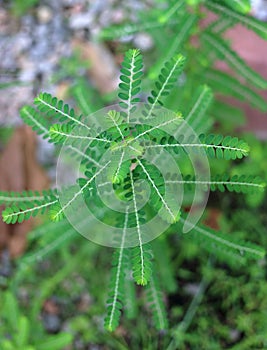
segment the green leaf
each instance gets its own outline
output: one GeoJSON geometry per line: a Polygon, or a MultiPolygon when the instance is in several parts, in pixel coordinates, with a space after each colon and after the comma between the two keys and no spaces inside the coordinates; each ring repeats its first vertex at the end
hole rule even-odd
{"type": "Polygon", "coordinates": [[[128,221],[128,211],[125,215],[124,227],[121,239],[120,248],[115,251],[113,255],[112,269],[111,274],[110,282],[108,299],[107,304],[107,314],[105,318],[104,324],[106,329],[111,332],[115,330],[118,326],[121,313],[122,305],[124,298],[124,287],[125,271],[128,265],[129,253],[128,249],[125,249],[125,241],[127,229],[128,221]]]}
{"type": "Polygon", "coordinates": [[[152,116],[154,111],[155,107],[163,104],[161,100],[163,97],[168,96],[170,92],[173,88],[179,76],[182,72],[184,67],[185,62],[185,58],[180,54],[175,56],[171,60],[166,62],[160,72],[158,79],[155,83],[155,88],[151,92],[150,96],[148,98],[148,102],[146,114],[148,118],[152,116]]]}
{"type": "Polygon", "coordinates": [[[215,120],[220,122],[222,124],[223,128],[226,132],[231,132],[233,127],[239,127],[245,125],[246,121],[244,113],[238,108],[220,101],[217,100],[216,99],[212,105],[210,113],[215,120]],[[232,118],[234,114],[235,118],[232,118]]]}
{"type": "Polygon", "coordinates": [[[54,143],[64,144],[67,140],[69,142],[67,143],[68,147],[71,143],[77,146],[79,145],[79,148],[83,149],[84,147],[81,146],[82,142],[87,145],[89,142],[93,141],[98,142],[111,143],[111,141],[97,137],[95,137],[93,131],[90,134],[87,129],[76,127],[74,128],[71,124],[67,123],[68,124],[55,124],[51,126],[49,131],[49,135],[51,139],[54,143]]]}
{"type": "Polygon", "coordinates": [[[223,0],[223,2],[236,11],[244,14],[248,14],[251,10],[251,4],[250,0],[223,0]]]}
{"type": "Polygon", "coordinates": [[[135,319],[138,315],[138,306],[137,304],[138,302],[135,285],[133,280],[130,268],[130,264],[128,263],[126,267],[125,273],[124,286],[124,302],[125,308],[124,306],[125,315],[127,319],[135,319]]]}
{"type": "MultiPolygon", "coordinates": [[[[150,32],[156,29],[163,28],[166,26],[166,23],[162,22],[159,21],[158,18],[146,18],[146,20],[140,20],[142,21],[136,23],[130,22],[126,24],[120,25],[111,26],[103,29],[102,30],[99,35],[101,39],[111,39],[113,40],[117,38],[120,38],[137,33],[144,32],[150,32]]],[[[179,23],[179,19],[177,18],[173,18],[168,22],[168,26],[172,27],[175,26],[179,23]]]]}
{"type": "MultiPolygon", "coordinates": [[[[218,14],[222,17],[226,17],[231,19],[237,23],[239,23],[244,26],[253,31],[259,36],[266,40],[267,38],[267,24],[251,16],[241,14],[234,11],[230,8],[226,6],[224,6],[220,3],[211,1],[207,1],[206,4],[207,8],[212,11],[218,14]]],[[[233,3],[233,1],[229,0],[229,2],[233,3]]]]}
{"type": "Polygon", "coordinates": [[[192,191],[195,185],[202,186],[204,190],[208,190],[209,187],[212,192],[218,190],[222,192],[227,191],[247,194],[251,194],[264,191],[266,185],[260,178],[247,175],[243,175],[239,176],[238,175],[230,176],[225,174],[223,175],[218,175],[214,176],[209,180],[204,180],[202,181],[196,180],[195,176],[189,175],[183,176],[182,180],[174,181],[170,180],[166,180],[165,184],[166,183],[180,183],[186,186],[188,191],[192,191]]]}
{"type": "Polygon", "coordinates": [[[153,256],[150,244],[143,244],[145,245],[140,245],[134,248],[132,248],[131,253],[131,258],[133,274],[133,277],[136,283],[143,286],[147,285],[151,278],[152,270],[152,262],[153,256]]]}
{"type": "Polygon", "coordinates": [[[89,116],[90,115],[94,112],[102,108],[103,106],[101,102],[101,97],[98,95],[96,99],[95,93],[85,79],[80,79],[71,89],[71,95],[75,100],[77,105],[80,109],[81,110],[83,115],[85,116],[89,116]]]}
{"type": "Polygon", "coordinates": [[[3,302],[3,317],[5,314],[5,317],[7,321],[8,326],[16,333],[18,330],[20,313],[19,306],[17,301],[17,297],[16,299],[11,292],[7,291],[4,295],[3,302]]]}
{"type": "Polygon", "coordinates": [[[14,191],[7,192],[3,191],[5,192],[0,191],[0,204],[11,205],[22,203],[26,205],[29,203],[37,203],[40,201],[47,201],[55,199],[57,196],[57,190],[45,190],[41,192],[36,191],[32,191],[12,192],[14,191]]]}
{"type": "Polygon", "coordinates": [[[229,65],[231,67],[238,73],[239,73],[241,77],[245,79],[252,84],[261,89],[267,89],[267,81],[260,75],[248,66],[229,46],[225,41],[211,33],[206,31],[201,36],[205,44],[209,46],[211,50],[213,50],[217,53],[219,57],[225,60],[229,65]]]}
{"type": "Polygon", "coordinates": [[[49,336],[44,340],[41,341],[43,342],[37,342],[39,343],[35,344],[36,350],[61,350],[72,343],[73,337],[70,333],[64,333],[66,332],[58,334],[57,335],[49,336]]]}
{"type": "Polygon", "coordinates": [[[217,158],[221,159],[223,158],[227,160],[233,159],[240,159],[248,155],[249,151],[249,147],[246,142],[235,137],[216,135],[211,134],[209,135],[201,134],[198,139],[193,135],[193,140],[184,143],[184,134],[179,135],[181,142],[176,144],[177,140],[171,137],[167,138],[167,137],[160,135],[153,140],[158,144],[152,144],[148,141],[146,145],[146,149],[153,148],[163,149],[167,148],[169,151],[173,150],[176,154],[183,153],[187,154],[190,149],[193,149],[195,153],[205,150],[208,157],[213,158],[217,158]],[[161,141],[165,138],[165,142],[161,141]]]}
{"type": "Polygon", "coordinates": [[[75,115],[74,109],[70,108],[68,104],[64,104],[62,100],[58,100],[55,96],[54,98],[51,94],[45,93],[41,93],[35,98],[34,103],[35,105],[40,112],[49,117],[58,119],[62,122],[66,121],[74,125],[78,125],[90,130],[90,127],[81,121],[81,116],[75,115]]]}
{"type": "MultiPolygon", "coordinates": [[[[207,150],[207,155],[211,157],[211,158],[216,157],[220,159],[224,158],[228,160],[233,159],[240,159],[243,157],[248,155],[249,151],[249,147],[246,142],[235,137],[234,138],[229,136],[223,137],[220,135],[212,135],[214,134],[206,135],[201,134],[199,138],[203,145],[203,148],[207,150]]],[[[196,147],[193,142],[192,147],[196,147]]]]}
{"type": "Polygon", "coordinates": [[[20,316],[19,320],[18,329],[15,336],[15,340],[17,347],[23,349],[28,345],[30,330],[30,324],[28,319],[24,316],[20,316]]]}
{"type": "Polygon", "coordinates": [[[47,120],[39,113],[33,108],[30,106],[24,106],[20,111],[20,115],[25,124],[29,125],[33,130],[37,132],[38,135],[43,135],[44,139],[49,137],[49,125],[47,120]]]}
{"type": "MultiPolygon", "coordinates": [[[[262,247],[248,242],[244,242],[234,237],[234,233],[230,234],[225,234],[218,232],[206,227],[199,225],[195,225],[191,231],[183,236],[187,239],[202,243],[203,247],[212,253],[223,254],[228,258],[233,260],[242,261],[242,259],[263,259],[265,255],[265,251],[262,247]]],[[[185,219],[181,218],[180,222],[176,225],[182,229],[182,224],[185,224],[185,219]]]]}
{"type": "Polygon", "coordinates": [[[142,71],[143,67],[143,60],[139,50],[133,49],[126,52],[122,65],[121,74],[120,78],[121,82],[119,85],[119,91],[118,96],[121,100],[119,103],[122,109],[124,109],[127,121],[128,123],[130,119],[130,115],[134,108],[134,104],[140,100],[136,96],[140,91],[142,71]]]}
{"type": "Polygon", "coordinates": [[[48,208],[49,207],[56,203],[58,200],[54,198],[49,201],[48,202],[45,198],[43,201],[39,201],[20,203],[11,206],[6,208],[2,213],[3,221],[8,224],[11,224],[20,223],[26,220],[30,219],[30,217],[34,217],[39,213],[43,214],[48,208]]]}
{"type": "Polygon", "coordinates": [[[149,72],[149,77],[151,80],[155,80],[159,74],[165,62],[172,60],[172,58],[176,56],[179,51],[181,51],[181,47],[183,43],[187,40],[191,33],[197,21],[197,17],[194,13],[190,13],[186,12],[179,21],[179,25],[176,28],[175,35],[172,39],[174,40],[168,40],[168,44],[166,50],[163,55],[160,55],[160,59],[155,63],[149,72]]]}
{"type": "Polygon", "coordinates": [[[63,144],[66,140],[71,138],[72,136],[71,134],[74,128],[69,124],[55,124],[51,126],[49,131],[49,135],[51,139],[54,143],[58,143],[63,144]]]}
{"type": "Polygon", "coordinates": [[[64,219],[65,218],[64,211],[63,212],[62,207],[59,202],[55,202],[50,208],[49,211],[49,217],[52,221],[57,222],[58,222],[64,219]]]}
{"type": "Polygon", "coordinates": [[[159,281],[158,277],[154,271],[150,279],[150,281],[146,287],[146,296],[152,312],[152,315],[155,326],[157,330],[167,330],[168,328],[168,323],[167,314],[163,300],[163,296],[161,290],[160,291],[159,281]]]}
{"type": "Polygon", "coordinates": [[[211,90],[208,86],[204,85],[197,88],[191,102],[190,107],[184,114],[184,118],[189,125],[191,125],[195,132],[200,132],[203,130],[203,126],[201,126],[207,124],[207,111],[210,106],[212,102],[213,96],[213,94],[211,90]]]}
{"type": "Polygon", "coordinates": [[[234,97],[242,101],[247,102],[251,104],[255,107],[264,112],[267,112],[267,103],[265,99],[261,97],[259,93],[254,91],[250,88],[246,86],[235,78],[230,76],[230,75],[215,69],[210,69],[205,72],[205,79],[210,86],[215,90],[225,95],[230,95],[228,96],[234,97]]]}

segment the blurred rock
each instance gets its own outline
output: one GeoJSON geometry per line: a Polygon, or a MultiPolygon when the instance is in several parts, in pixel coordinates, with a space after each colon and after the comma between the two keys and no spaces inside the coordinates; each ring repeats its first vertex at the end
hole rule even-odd
{"type": "Polygon", "coordinates": [[[1,112],[0,117],[0,125],[6,125],[13,126],[22,124],[22,122],[18,112],[21,107],[25,104],[27,104],[30,99],[32,99],[32,91],[31,87],[27,86],[11,86],[11,87],[1,90],[0,99],[1,112]]]}
{"type": "Polygon", "coordinates": [[[116,24],[120,23],[125,19],[126,15],[123,9],[117,9],[117,10],[112,12],[112,14],[111,19],[112,23],[116,23],[116,24]]]}
{"type": "Polygon", "coordinates": [[[260,20],[265,21],[267,21],[267,1],[265,0],[251,0],[253,15],[260,20]]]}
{"type": "Polygon", "coordinates": [[[76,5],[84,5],[86,2],[86,0],[62,0],[62,2],[63,6],[67,6],[72,7],[76,5]]]}
{"type": "Polygon", "coordinates": [[[51,8],[47,6],[40,6],[37,10],[37,17],[39,21],[41,24],[45,24],[51,21],[53,16],[53,14],[51,8]]]}
{"type": "Polygon", "coordinates": [[[52,314],[45,312],[43,312],[42,317],[42,319],[44,327],[48,333],[57,333],[60,331],[61,327],[61,322],[60,317],[56,314],[52,314]]]}
{"type": "Polygon", "coordinates": [[[9,251],[5,249],[2,253],[0,259],[0,276],[8,277],[11,276],[12,270],[11,262],[10,259],[10,255],[9,251]]]}
{"type": "Polygon", "coordinates": [[[70,17],[69,24],[70,28],[74,30],[78,30],[86,28],[89,28],[94,19],[90,12],[87,12],[83,13],[74,14],[70,17]]]}
{"type": "Polygon", "coordinates": [[[153,46],[153,40],[151,36],[149,34],[145,33],[140,33],[136,35],[133,41],[135,47],[136,47],[144,51],[146,51],[152,48],[153,46]]]}

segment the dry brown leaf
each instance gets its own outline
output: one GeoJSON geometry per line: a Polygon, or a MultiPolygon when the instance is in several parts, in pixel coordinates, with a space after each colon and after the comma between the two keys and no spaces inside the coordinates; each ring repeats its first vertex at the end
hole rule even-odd
{"type": "MultiPolygon", "coordinates": [[[[0,187],[1,191],[43,190],[49,187],[49,180],[47,176],[36,160],[35,152],[36,148],[36,140],[34,132],[26,125],[15,130],[12,136],[2,154],[0,160],[0,171],[1,175],[0,182],[0,187]]],[[[31,219],[20,224],[7,225],[0,220],[0,250],[8,249],[12,257],[18,257],[24,252],[26,244],[26,236],[33,226],[33,220],[31,219]]]]}
{"type": "Polygon", "coordinates": [[[210,208],[208,211],[208,214],[205,220],[204,219],[204,224],[211,228],[215,230],[219,230],[220,228],[219,222],[222,215],[221,211],[218,209],[214,208],[210,208]]]}
{"type": "Polygon", "coordinates": [[[75,39],[72,43],[74,50],[78,49],[81,53],[82,58],[90,62],[89,74],[95,85],[98,90],[102,93],[109,93],[115,91],[117,88],[119,77],[119,71],[117,66],[115,63],[114,58],[104,45],[98,43],[88,42],[90,41],[85,42],[81,40],[75,39]]]}

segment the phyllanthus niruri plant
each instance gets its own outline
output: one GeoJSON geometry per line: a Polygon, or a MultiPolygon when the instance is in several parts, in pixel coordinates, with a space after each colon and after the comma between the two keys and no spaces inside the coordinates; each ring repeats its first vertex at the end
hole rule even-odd
{"type": "Polygon", "coordinates": [[[77,115],[68,105],[47,93],[41,93],[35,100],[35,108],[26,105],[21,111],[22,119],[39,134],[62,147],[57,170],[58,189],[39,193],[30,191],[21,193],[1,193],[1,202],[9,206],[3,211],[3,220],[7,223],[20,222],[48,209],[50,218],[56,223],[65,217],[75,229],[89,239],[100,244],[115,247],[112,264],[105,322],[105,328],[112,332],[118,326],[122,308],[131,305],[132,294],[125,293],[133,279],[139,285],[146,286],[148,299],[155,324],[158,329],[167,329],[167,319],[156,269],[153,265],[153,252],[150,242],[169,227],[175,232],[189,232],[193,239],[200,240],[207,249],[232,259],[262,258],[265,252],[258,246],[235,239],[234,235],[225,235],[196,224],[204,209],[206,198],[202,192],[218,190],[222,192],[226,190],[244,193],[252,193],[263,190],[264,186],[260,179],[249,176],[210,175],[208,158],[213,158],[231,160],[240,159],[248,155],[249,147],[245,142],[235,137],[216,135],[197,135],[186,122],[187,119],[198,121],[199,114],[203,115],[211,103],[212,97],[211,90],[206,86],[200,86],[196,90],[191,109],[184,119],[179,112],[173,112],[164,108],[163,100],[176,85],[177,80],[183,69],[186,60],[180,54],[165,63],[146,102],[140,103],[140,96],[143,71],[143,63],[141,53],[135,49],[127,52],[122,64],[119,88],[119,105],[101,110],[88,116],[77,115]],[[76,172],[74,181],[65,181],[65,169],[63,163],[70,154],[76,172]],[[187,214],[183,211],[183,207],[191,208],[187,214]]]}

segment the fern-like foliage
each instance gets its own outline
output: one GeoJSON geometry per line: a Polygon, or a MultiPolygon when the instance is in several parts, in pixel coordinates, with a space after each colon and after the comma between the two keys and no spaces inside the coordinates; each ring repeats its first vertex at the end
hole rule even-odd
{"type": "MultiPolygon", "coordinates": [[[[265,23],[258,20],[250,16],[248,16],[242,13],[243,12],[247,13],[246,8],[247,10],[247,4],[245,4],[245,6],[244,11],[241,11],[241,13],[236,12],[235,9],[230,8],[229,6],[225,6],[220,3],[220,2],[211,1],[207,0],[206,3],[207,8],[216,13],[224,18],[224,17],[229,18],[237,23],[239,23],[249,29],[253,30],[256,34],[260,36],[264,39],[266,40],[267,38],[267,27],[265,23]]],[[[227,5],[234,4],[236,3],[233,1],[228,1],[227,5]]],[[[241,6],[245,3],[240,1],[238,2],[241,6]]]]}
{"type": "Polygon", "coordinates": [[[35,98],[34,103],[37,108],[39,112],[44,113],[49,117],[58,119],[62,122],[67,121],[74,124],[75,125],[82,125],[87,128],[89,127],[80,121],[81,116],[79,116],[75,115],[74,109],[71,108],[61,100],[58,100],[55,96],[54,98],[51,94],[45,93],[40,93],[38,97],[35,98]]]}
{"type": "Polygon", "coordinates": [[[73,129],[72,125],[68,124],[61,124],[63,125],[57,124],[55,124],[50,128],[49,133],[51,140],[55,143],[65,144],[64,143],[68,138],[69,140],[69,135],[70,135],[73,129]]]}
{"type": "Polygon", "coordinates": [[[206,148],[207,155],[211,157],[215,157],[219,159],[223,159],[224,158],[228,160],[231,159],[235,159],[239,158],[240,159],[248,155],[249,147],[244,141],[239,139],[235,137],[233,138],[229,136],[224,137],[221,135],[213,135],[213,134],[206,136],[202,134],[199,139],[203,142],[203,147],[206,148]]]}
{"type": "MultiPolygon", "coordinates": [[[[166,61],[170,61],[179,52],[188,52],[191,61],[190,68],[187,72],[186,77],[182,77],[180,83],[185,86],[186,91],[191,91],[191,95],[196,91],[196,84],[199,80],[199,74],[203,84],[208,84],[213,90],[217,100],[217,93],[224,89],[224,94],[233,96],[251,103],[262,111],[266,111],[266,101],[262,100],[258,92],[247,86],[251,84],[254,88],[265,89],[267,85],[266,80],[259,74],[247,65],[235,50],[231,48],[229,44],[224,38],[225,31],[237,24],[241,24],[262,38],[267,40],[267,27],[265,23],[256,19],[250,15],[251,5],[251,0],[219,0],[191,1],[193,6],[189,6],[188,1],[182,0],[173,1],[169,0],[166,8],[159,2],[152,8],[146,7],[137,13],[135,22],[128,21],[124,24],[116,25],[104,29],[100,35],[108,40],[119,40],[129,35],[146,32],[153,40],[157,59],[153,64],[148,73],[148,77],[154,82],[166,61]],[[211,85],[205,75],[213,69],[216,59],[223,59],[233,71],[236,80],[228,73],[230,80],[222,85],[219,83],[211,85]],[[216,14],[216,20],[208,24],[204,31],[202,19],[211,11],[216,14]],[[196,34],[202,45],[196,45],[195,36],[190,44],[188,39],[196,34]],[[231,77],[234,84],[230,86],[231,77]],[[244,80],[249,83],[244,85],[244,80]]],[[[171,98],[169,102],[172,109],[180,108],[181,100],[180,95],[171,98]]],[[[211,127],[211,123],[207,124],[207,119],[201,131],[205,131],[211,127]]]]}
{"type": "Polygon", "coordinates": [[[122,108],[125,109],[126,117],[127,122],[129,122],[130,114],[133,110],[135,104],[141,100],[137,96],[141,90],[141,77],[143,73],[142,71],[143,65],[142,57],[139,50],[134,49],[128,51],[125,56],[124,60],[122,63],[121,75],[120,78],[121,82],[119,85],[120,90],[118,96],[121,100],[119,103],[122,108]]]}
{"type": "Polygon", "coordinates": [[[123,284],[125,276],[124,273],[123,268],[126,262],[124,260],[125,251],[121,251],[119,258],[115,257],[114,263],[117,263],[117,260],[119,260],[119,264],[112,267],[111,273],[110,284],[110,288],[113,288],[109,293],[109,297],[107,301],[107,315],[105,319],[105,328],[109,331],[114,331],[118,327],[121,314],[121,310],[123,306],[122,303],[124,299],[124,284],[123,284]]]}
{"type": "MultiPolygon", "coordinates": [[[[211,229],[205,226],[201,225],[196,225],[190,232],[189,234],[184,236],[186,240],[187,239],[194,240],[202,244],[203,248],[211,252],[215,252],[216,250],[216,255],[224,260],[227,259],[236,260],[244,264],[247,259],[262,259],[265,255],[264,249],[256,245],[249,242],[245,242],[235,239],[233,234],[224,234],[211,229]]],[[[182,225],[186,222],[183,216],[180,221],[177,225],[180,228],[177,230],[182,230],[182,225]]]]}
{"type": "Polygon", "coordinates": [[[226,5],[230,7],[234,10],[241,13],[246,14],[248,14],[249,13],[251,9],[251,5],[249,0],[233,0],[235,1],[227,0],[223,0],[223,1],[226,5]]]}
{"type": "Polygon", "coordinates": [[[52,204],[49,209],[49,217],[52,221],[57,222],[61,221],[65,218],[64,211],[62,207],[58,201],[52,204]]]}
{"type": "Polygon", "coordinates": [[[83,78],[78,80],[76,84],[71,88],[70,92],[74,99],[77,106],[82,113],[83,116],[87,116],[101,108],[102,108],[103,104],[99,95],[97,99],[96,97],[96,93],[88,83],[85,78],[83,78]]]}
{"type": "Polygon", "coordinates": [[[3,221],[8,224],[14,224],[18,222],[19,223],[24,222],[22,221],[27,220],[31,217],[35,217],[38,213],[43,214],[47,209],[58,201],[57,199],[53,199],[55,200],[47,201],[48,200],[30,202],[26,204],[22,203],[8,207],[2,212],[3,221]]]}
{"type": "Polygon", "coordinates": [[[233,126],[234,127],[240,127],[246,124],[246,119],[244,114],[242,110],[241,110],[237,107],[228,105],[221,101],[215,101],[212,106],[210,110],[210,115],[214,117],[216,115],[217,120],[220,126],[221,125],[222,126],[226,133],[231,131],[233,126]],[[234,115],[236,116],[233,120],[232,116],[234,115]]]}
{"type": "Polygon", "coordinates": [[[163,297],[161,289],[160,291],[159,281],[158,277],[154,271],[151,278],[151,279],[147,287],[146,288],[146,293],[147,299],[150,305],[151,310],[153,319],[155,326],[158,330],[167,330],[168,328],[168,321],[167,314],[163,300],[163,297]]]}
{"type": "Polygon", "coordinates": [[[260,178],[251,176],[243,175],[240,176],[236,175],[229,177],[230,176],[226,174],[222,176],[218,175],[211,179],[210,188],[213,191],[217,190],[217,189],[222,192],[226,190],[233,192],[248,194],[252,194],[256,192],[263,191],[264,191],[265,187],[265,185],[260,178]]]}
{"type": "Polygon", "coordinates": [[[45,190],[41,192],[37,191],[36,191],[8,192],[1,192],[0,190],[0,204],[4,204],[9,205],[17,204],[22,202],[25,203],[33,203],[37,201],[48,201],[57,197],[57,191],[55,190],[45,190]]]}
{"type": "MultiPolygon", "coordinates": [[[[164,100],[177,86],[177,82],[183,70],[185,59],[182,55],[172,55],[159,70],[160,74],[150,95],[145,103],[140,104],[141,82],[143,71],[143,61],[139,50],[134,49],[128,51],[122,64],[118,97],[120,108],[94,114],[88,119],[76,114],[68,105],[47,93],[41,93],[35,100],[35,109],[28,106],[23,108],[21,114],[25,121],[44,137],[50,137],[51,142],[64,146],[80,162],[79,177],[74,183],[58,191],[45,191],[41,193],[30,191],[21,194],[0,192],[0,202],[8,206],[3,212],[3,220],[7,223],[19,223],[48,209],[50,219],[60,225],[60,221],[64,224],[72,212],[79,222],[84,219],[86,223],[86,234],[97,236],[92,222],[95,218],[111,230],[108,235],[115,239],[109,244],[117,247],[113,255],[105,324],[107,330],[114,331],[118,326],[123,307],[130,318],[136,314],[136,308],[124,291],[129,289],[134,296],[134,288],[129,288],[129,284],[133,281],[138,285],[147,287],[147,294],[156,328],[160,330],[167,328],[167,319],[158,282],[157,271],[153,266],[154,256],[152,246],[149,242],[156,236],[149,225],[151,220],[158,220],[152,228],[156,231],[160,226],[159,234],[168,228],[181,230],[186,218],[180,217],[181,207],[184,203],[179,204],[182,188],[186,195],[191,195],[196,187],[208,188],[222,192],[226,190],[244,193],[253,193],[264,188],[263,182],[257,178],[246,176],[213,175],[203,179],[186,172],[181,175],[179,171],[170,170],[171,163],[177,170],[193,152],[199,160],[204,156],[220,159],[231,160],[240,159],[248,155],[249,147],[245,142],[235,137],[210,134],[200,134],[212,99],[212,91],[205,85],[195,88],[195,92],[185,111],[185,117],[190,125],[197,128],[197,133],[187,130],[180,111],[175,113],[163,108],[164,100]],[[169,154],[171,158],[162,166],[159,157],[163,154],[163,160],[169,154]],[[182,185],[177,192],[175,185],[182,185]],[[105,203],[111,198],[111,205],[105,203]],[[94,214],[87,218],[88,213],[94,214]],[[168,171],[163,175],[166,167],[168,171]]],[[[244,258],[260,258],[264,255],[261,249],[253,245],[237,241],[232,235],[224,235],[202,227],[195,226],[190,234],[197,242],[199,238],[206,248],[227,254],[244,258]]],[[[182,3],[180,0],[160,19],[172,18],[182,3]]],[[[188,19],[179,19],[191,28],[193,22],[191,14],[188,19]]],[[[214,39],[214,35],[206,31],[207,40],[214,39]]],[[[219,44],[216,52],[225,47],[225,43],[219,44]]],[[[167,273],[166,280],[171,280],[167,273]]],[[[224,54],[230,55],[228,49],[224,54]]]]}
{"type": "Polygon", "coordinates": [[[153,257],[151,247],[149,244],[140,245],[141,246],[133,248],[131,254],[131,258],[133,274],[134,279],[137,284],[143,286],[147,285],[150,280],[152,272],[152,261],[153,257]]]}
{"type": "MultiPolygon", "coordinates": [[[[164,44],[166,44],[164,55],[159,56],[159,60],[154,64],[149,73],[149,77],[154,80],[159,74],[161,70],[164,63],[170,61],[178,53],[176,52],[181,52],[181,48],[183,44],[188,38],[193,31],[194,27],[197,22],[197,16],[191,12],[186,12],[188,13],[183,13],[177,26],[179,29],[179,33],[175,32],[174,36],[164,44]]],[[[162,13],[159,19],[164,18],[164,14],[162,13]]],[[[184,2],[183,0],[179,2],[184,2]]]]}
{"type": "Polygon", "coordinates": [[[177,144],[173,137],[166,138],[166,135],[160,134],[153,138],[153,140],[157,140],[157,144],[152,144],[147,141],[146,147],[149,149],[162,149],[162,148],[170,150],[172,149],[176,153],[186,153],[188,149],[193,149],[196,153],[199,151],[205,150],[208,157],[228,160],[233,159],[240,159],[248,155],[249,147],[246,142],[235,137],[226,136],[210,134],[210,135],[201,134],[199,137],[200,144],[199,142],[194,142],[194,135],[191,143],[187,143],[189,142],[184,141],[184,134],[180,135],[179,138],[181,142],[177,144]]]}
{"type": "Polygon", "coordinates": [[[190,126],[191,125],[195,132],[200,133],[202,132],[205,127],[207,123],[207,112],[212,102],[213,96],[213,94],[211,90],[207,85],[204,85],[197,88],[192,100],[192,104],[184,114],[184,117],[187,122],[190,126]]]}
{"type": "Polygon", "coordinates": [[[162,290],[169,293],[173,293],[177,290],[177,286],[175,274],[175,268],[176,268],[174,264],[172,264],[172,259],[171,252],[169,248],[168,235],[160,236],[159,239],[153,241],[152,244],[153,251],[155,263],[153,267],[153,271],[158,274],[158,278],[160,281],[160,286],[162,290]],[[161,253],[164,252],[164,254],[161,253]]]}
{"type": "Polygon", "coordinates": [[[124,283],[124,307],[125,317],[128,319],[134,319],[137,317],[138,313],[137,295],[136,294],[135,285],[133,282],[133,280],[131,271],[130,260],[126,269],[124,283]]]}
{"type": "Polygon", "coordinates": [[[129,250],[124,248],[125,242],[126,230],[128,222],[128,213],[126,213],[125,218],[124,228],[121,240],[121,244],[120,249],[115,251],[113,255],[113,259],[110,282],[110,287],[109,296],[107,302],[107,315],[105,319],[105,328],[110,331],[113,331],[118,327],[122,307],[122,303],[124,300],[124,288],[125,272],[128,265],[129,257],[129,250]]]}
{"type": "Polygon", "coordinates": [[[19,223],[30,218],[35,216],[39,213],[44,213],[47,209],[58,201],[57,196],[57,192],[54,190],[50,190],[41,192],[33,191],[23,191],[22,193],[8,192],[0,192],[0,203],[9,206],[2,212],[3,220],[8,224],[12,224],[19,223]]]}
{"type": "MultiPolygon", "coordinates": [[[[158,21],[158,17],[156,17],[151,19],[141,22],[143,23],[128,23],[128,25],[127,26],[123,25],[111,27],[105,28],[100,32],[99,37],[106,40],[111,39],[118,39],[122,37],[135,34],[141,31],[147,31],[149,32],[154,30],[155,29],[161,29],[165,27],[167,22],[163,21],[158,21]]],[[[173,18],[168,21],[168,25],[172,27],[180,23],[179,18],[173,18]]],[[[183,5],[184,0],[179,0],[180,4],[183,5]]]]}
{"type": "Polygon", "coordinates": [[[25,124],[29,125],[36,133],[43,136],[43,138],[48,138],[49,136],[49,124],[47,120],[32,107],[30,106],[26,106],[21,109],[20,113],[21,117],[25,124]]]}
{"type": "Polygon", "coordinates": [[[215,69],[210,69],[205,75],[205,80],[212,88],[216,89],[219,93],[233,97],[245,102],[248,102],[256,108],[264,112],[267,110],[267,102],[259,94],[249,87],[242,84],[235,78],[230,76],[227,74],[215,69]]]}
{"type": "Polygon", "coordinates": [[[203,186],[204,189],[209,189],[212,191],[220,190],[218,191],[223,192],[227,191],[248,194],[252,194],[256,192],[263,191],[265,187],[265,183],[263,183],[261,179],[257,177],[243,175],[241,176],[235,175],[231,177],[227,174],[223,175],[217,175],[213,177],[208,181],[200,181],[195,178],[195,176],[190,175],[184,176],[182,180],[167,180],[166,183],[171,183],[182,184],[188,187],[189,191],[193,189],[193,186],[198,185],[203,186]]]}
{"type": "Polygon", "coordinates": [[[225,60],[234,71],[238,72],[246,81],[257,87],[261,89],[267,89],[267,82],[264,78],[249,67],[230,47],[223,39],[219,38],[210,32],[206,31],[202,36],[203,42],[206,46],[207,45],[209,50],[213,50],[218,56],[221,59],[225,60]]]}
{"type": "Polygon", "coordinates": [[[151,92],[151,96],[148,97],[148,102],[149,104],[147,114],[148,118],[152,116],[155,108],[158,105],[163,105],[163,102],[161,100],[164,96],[168,96],[171,90],[176,82],[184,67],[185,59],[180,53],[177,57],[172,58],[171,60],[166,62],[159,75],[158,79],[155,83],[155,88],[151,92]]]}

